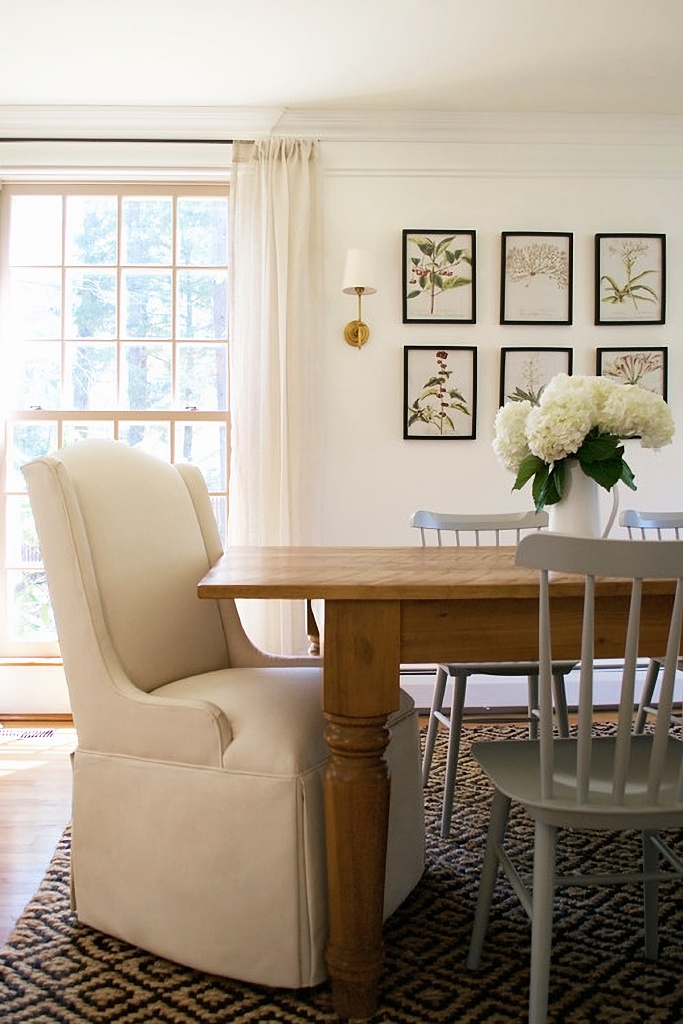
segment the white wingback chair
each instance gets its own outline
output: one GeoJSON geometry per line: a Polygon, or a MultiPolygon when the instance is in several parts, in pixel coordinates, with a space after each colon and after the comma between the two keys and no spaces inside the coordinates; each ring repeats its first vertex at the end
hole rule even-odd
{"type": "MultiPolygon", "coordinates": [[[[326,868],[322,782],[327,755],[321,700],[321,671],[318,659],[274,657],[255,649],[243,631],[234,602],[198,600],[195,586],[222,550],[204,478],[195,466],[169,464],[118,442],[91,440],[32,461],[23,468],[43,554],[78,739],[73,761],[72,899],[79,921],[164,957],[204,971],[262,984],[295,988],[317,984],[326,977],[324,948],[327,932],[326,868]]],[[[391,737],[387,753],[392,785],[384,915],[389,915],[418,882],[424,867],[424,833],[417,714],[410,698],[403,693],[401,708],[390,721],[391,737]]]]}

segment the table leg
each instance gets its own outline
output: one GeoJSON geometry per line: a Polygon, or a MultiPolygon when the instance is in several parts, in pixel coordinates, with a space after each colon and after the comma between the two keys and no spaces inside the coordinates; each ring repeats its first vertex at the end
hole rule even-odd
{"type": "Polygon", "coordinates": [[[326,602],[325,615],[324,708],[328,723],[326,737],[331,752],[325,780],[329,908],[329,937],[327,955],[335,1011],[342,1018],[368,1018],[376,1011],[378,982],[383,963],[382,926],[389,801],[389,780],[384,753],[389,737],[385,720],[399,704],[399,638],[400,606],[394,602],[326,602]]]}

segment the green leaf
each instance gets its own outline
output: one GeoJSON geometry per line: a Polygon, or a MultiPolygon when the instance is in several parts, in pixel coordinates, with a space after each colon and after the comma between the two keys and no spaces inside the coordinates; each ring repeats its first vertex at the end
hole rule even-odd
{"type": "Polygon", "coordinates": [[[636,282],[640,282],[643,277],[653,274],[656,271],[653,269],[646,269],[638,274],[631,278],[630,277],[629,286],[633,286],[636,282]]]}
{"type": "Polygon", "coordinates": [[[518,468],[517,475],[513,486],[513,490],[520,489],[533,477],[538,474],[543,474],[547,475],[548,468],[545,462],[537,456],[529,453],[521,462],[518,468]]]}
{"type": "Polygon", "coordinates": [[[629,288],[629,294],[637,293],[638,301],[656,302],[658,297],[657,294],[653,289],[646,285],[636,285],[633,287],[629,288]],[[644,294],[642,293],[650,293],[648,294],[644,294]]]}
{"type": "Polygon", "coordinates": [[[614,435],[598,433],[597,428],[593,428],[587,435],[577,454],[580,464],[598,461],[610,459],[617,455],[623,455],[624,448],[620,446],[620,438],[614,435]]]}
{"type": "Polygon", "coordinates": [[[418,247],[419,250],[425,255],[432,256],[434,251],[434,244],[430,238],[419,236],[418,237],[413,236],[409,240],[418,247]]]}
{"type": "Polygon", "coordinates": [[[439,255],[443,253],[454,240],[456,236],[449,236],[438,243],[435,250],[435,255],[439,255]]]}
{"type": "Polygon", "coordinates": [[[564,488],[564,462],[558,462],[545,474],[537,474],[532,485],[532,494],[534,498],[536,511],[541,511],[545,506],[555,504],[561,499],[564,488]]]}
{"type": "Polygon", "coordinates": [[[622,470],[620,478],[621,482],[622,482],[631,489],[635,491],[637,489],[633,472],[628,464],[622,460],[622,470]]]}
{"type": "Polygon", "coordinates": [[[539,473],[535,477],[532,484],[532,494],[534,501],[536,511],[540,511],[548,503],[550,478],[549,471],[544,474],[539,473]]]}
{"type": "Polygon", "coordinates": [[[581,468],[586,475],[594,480],[606,490],[611,490],[620,479],[622,475],[623,459],[619,456],[611,459],[604,459],[598,462],[592,463],[581,461],[581,468]]]}
{"type": "Polygon", "coordinates": [[[610,490],[622,477],[624,462],[623,458],[624,448],[618,436],[607,434],[600,434],[595,427],[587,436],[578,453],[578,458],[582,471],[606,490],[610,490]]]}
{"type": "Polygon", "coordinates": [[[461,287],[466,286],[471,284],[471,279],[459,276],[446,278],[443,283],[443,290],[450,290],[461,287]]]}

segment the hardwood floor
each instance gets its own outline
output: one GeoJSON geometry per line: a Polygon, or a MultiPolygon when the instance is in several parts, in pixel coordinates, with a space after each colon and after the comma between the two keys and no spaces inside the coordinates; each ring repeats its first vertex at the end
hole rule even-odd
{"type": "Polygon", "coordinates": [[[71,773],[70,754],[76,744],[75,730],[62,724],[4,722],[6,728],[32,730],[52,728],[54,732],[52,738],[24,739],[0,739],[0,945],[5,942],[21,912],[40,884],[58,841],[70,819],[71,807],[71,773]]]}
{"type": "MultiPolygon", "coordinates": [[[[54,729],[53,737],[46,739],[0,740],[0,945],[6,941],[18,917],[39,886],[59,839],[70,819],[71,807],[71,773],[70,754],[76,745],[76,730],[62,722],[31,722],[5,722],[6,727],[21,729],[54,729]]],[[[420,723],[423,728],[427,725],[427,715],[421,715],[420,723]]],[[[471,725],[466,716],[464,727],[471,725]]],[[[611,719],[609,712],[603,719],[611,719]]]]}

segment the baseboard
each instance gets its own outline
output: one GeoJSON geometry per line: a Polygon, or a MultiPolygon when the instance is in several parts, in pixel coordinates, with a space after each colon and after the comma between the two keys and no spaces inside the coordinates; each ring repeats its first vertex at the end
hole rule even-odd
{"type": "Polygon", "coordinates": [[[64,716],[70,717],[71,709],[66,681],[62,664],[60,659],[3,659],[0,663],[0,721],[5,721],[15,718],[25,719],[64,716]]]}
{"type": "Polygon", "coordinates": [[[30,726],[57,725],[63,727],[73,727],[73,718],[71,714],[58,713],[52,714],[47,713],[33,714],[12,714],[2,713],[0,716],[0,725],[5,727],[10,726],[22,725],[30,726]]]}
{"type": "MultiPolygon", "coordinates": [[[[482,676],[473,676],[467,685],[466,713],[486,713],[494,709],[498,712],[526,707],[527,698],[527,686],[525,677],[482,676]]],[[[434,683],[435,667],[423,666],[401,666],[401,685],[414,698],[417,708],[422,712],[427,712],[431,705],[434,683]]],[[[620,680],[620,663],[612,661],[600,663],[595,672],[594,681],[597,708],[608,709],[618,705],[620,680]]],[[[578,674],[575,670],[566,677],[567,702],[570,710],[575,709],[578,703],[578,674]]],[[[640,687],[648,663],[644,662],[639,666],[636,686],[640,687]]],[[[451,698],[447,690],[447,701],[451,698]]]]}
{"type": "MultiPolygon", "coordinates": [[[[56,720],[71,721],[71,713],[67,687],[61,663],[51,659],[44,662],[0,662],[0,721],[56,720]]],[[[475,711],[484,713],[490,709],[513,709],[526,706],[526,680],[522,677],[478,676],[472,678],[467,687],[466,712],[475,711]]],[[[428,711],[431,705],[434,683],[435,665],[404,665],[401,670],[401,684],[411,695],[420,711],[428,711]]],[[[618,701],[619,662],[603,662],[595,672],[596,704],[602,708],[614,707],[618,701]]],[[[567,698],[570,708],[575,707],[578,700],[578,674],[574,672],[567,677],[567,698]]],[[[644,661],[639,668],[638,686],[640,685],[646,666],[644,661]]]]}

